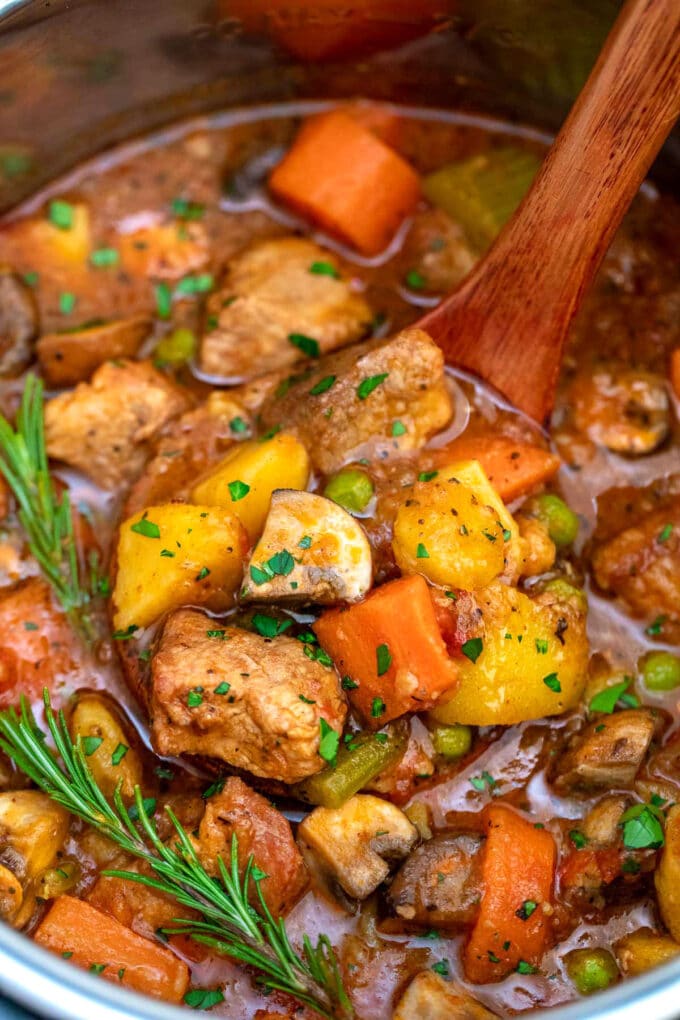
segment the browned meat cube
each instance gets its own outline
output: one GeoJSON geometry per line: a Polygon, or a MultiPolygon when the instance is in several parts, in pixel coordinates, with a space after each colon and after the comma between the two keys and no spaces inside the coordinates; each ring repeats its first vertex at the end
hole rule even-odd
{"type": "Polygon", "coordinates": [[[32,294],[29,288],[17,275],[6,268],[0,268],[0,375],[10,375],[18,372],[27,365],[31,357],[31,345],[37,333],[37,308],[32,294]]]}
{"type": "Polygon", "coordinates": [[[662,634],[664,623],[671,627],[680,623],[680,496],[675,496],[662,507],[649,513],[634,525],[624,530],[596,549],[592,557],[592,566],[597,584],[606,591],[613,593],[625,601],[636,616],[652,621],[661,617],[658,627],[662,634]]]}
{"type": "Polygon", "coordinates": [[[265,428],[282,426],[297,433],[308,449],[316,467],[326,473],[332,472],[351,459],[380,454],[384,457],[419,448],[427,438],[444,427],[451,417],[452,407],[444,376],[444,358],[440,349],[421,329],[407,329],[388,341],[371,341],[362,346],[326,357],[314,366],[314,372],[278,391],[263,406],[261,414],[265,428]],[[392,424],[398,420],[407,430],[397,438],[392,437],[392,424]]]}
{"type": "Polygon", "coordinates": [[[409,273],[415,272],[422,277],[423,286],[426,291],[445,293],[453,289],[474,266],[476,259],[467,241],[462,227],[448,216],[442,209],[430,208],[416,213],[399,259],[402,275],[408,286],[409,273]]]}
{"type": "Polygon", "coordinates": [[[395,912],[405,920],[426,926],[454,928],[472,923],[477,915],[481,892],[481,868],[479,852],[483,841],[479,835],[471,833],[438,834],[418,847],[407,859],[398,872],[389,890],[389,899],[395,912]]]}
{"type": "Polygon", "coordinates": [[[578,429],[588,435],[590,439],[614,452],[637,457],[653,452],[665,439],[670,427],[670,405],[665,380],[654,373],[613,364],[582,372],[575,377],[569,389],[574,423],[578,429]]]}
{"type": "Polygon", "coordinates": [[[48,455],[81,470],[104,488],[114,488],[134,477],[140,470],[147,454],[146,445],[159,431],[165,423],[185,410],[190,403],[189,396],[146,362],[107,362],[96,371],[89,383],[81,383],[71,392],[62,394],[45,404],[45,424],[48,455]]]}
{"type": "Polygon", "coordinates": [[[397,1003],[392,1020],[490,1020],[498,1016],[475,999],[462,987],[454,982],[446,981],[430,970],[417,974],[397,1003]]]}
{"type": "Polygon", "coordinates": [[[288,237],[256,242],[232,260],[222,286],[208,301],[207,313],[217,319],[217,325],[203,337],[200,358],[202,371],[221,376],[251,377],[273,370],[284,369],[306,356],[329,352],[359,339],[368,332],[373,315],[366,302],[341,276],[336,257],[307,239],[288,237]]]}
{"type": "Polygon", "coordinates": [[[559,790],[584,789],[607,789],[631,786],[646,754],[655,731],[656,723],[653,710],[644,708],[616,712],[605,718],[598,718],[575,737],[570,748],[557,760],[555,785],[559,790]]]}
{"type": "MultiPolygon", "coordinates": [[[[274,918],[284,915],[300,897],[307,887],[308,877],[302,856],[296,845],[289,822],[267,799],[249,788],[240,778],[232,777],[227,780],[222,791],[208,799],[204,815],[199,827],[196,848],[201,861],[211,874],[218,874],[217,859],[220,855],[229,868],[233,833],[237,836],[240,868],[242,876],[251,854],[254,864],[267,875],[260,883],[261,891],[274,918]]],[[[258,901],[255,884],[251,879],[251,902],[257,907],[258,901]]]]}
{"type": "Polygon", "coordinates": [[[208,755],[264,778],[293,783],[319,771],[325,765],[319,753],[321,720],[340,733],[347,711],[335,671],[305,656],[303,643],[284,635],[269,639],[233,626],[223,626],[205,614],[194,610],[178,610],[168,617],[152,662],[151,729],[155,748],[163,755],[185,754],[208,755]]]}

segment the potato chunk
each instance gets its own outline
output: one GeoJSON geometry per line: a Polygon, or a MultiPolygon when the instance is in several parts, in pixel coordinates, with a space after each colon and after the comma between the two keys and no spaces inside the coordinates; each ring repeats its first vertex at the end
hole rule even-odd
{"type": "Polygon", "coordinates": [[[95,692],[85,692],[80,694],[69,720],[69,729],[73,739],[81,737],[90,769],[98,785],[108,798],[112,797],[119,783],[124,797],[133,798],[134,788],[142,783],[142,762],[136,749],[130,745],[130,740],[119,713],[109,699],[95,692]]]}
{"type": "Polygon", "coordinates": [[[641,928],[625,936],[614,945],[615,954],[621,970],[626,977],[634,977],[658,966],[680,955],[680,944],[668,936],[657,934],[647,928],[641,928]]]}
{"type": "Polygon", "coordinates": [[[641,708],[616,712],[605,718],[598,718],[574,739],[572,747],[557,761],[555,786],[561,790],[570,790],[574,788],[601,789],[630,786],[633,782],[648,749],[655,730],[655,722],[652,710],[641,708]]]}
{"type": "Polygon", "coordinates": [[[262,777],[294,783],[320,771],[325,762],[319,755],[322,722],[340,734],[347,710],[335,671],[305,656],[302,643],[283,634],[271,640],[233,626],[224,626],[199,611],[179,610],[167,618],[152,664],[151,731],[155,748],[162,754],[190,754],[209,755],[262,777]]]}
{"type": "Polygon", "coordinates": [[[292,490],[278,490],[273,493],[270,508],[261,538],[252,553],[241,595],[243,599],[307,602],[328,605],[341,601],[354,601],[362,597],[370,587],[372,579],[372,562],[370,546],[361,525],[348,513],[334,502],[317,494],[292,490]],[[272,574],[266,565],[283,550],[290,553],[290,572],[272,574]]]}
{"type": "MultiPolygon", "coordinates": [[[[3,896],[4,905],[9,912],[2,916],[19,929],[30,921],[36,905],[36,887],[41,873],[53,864],[67,837],[69,818],[68,812],[41,792],[33,790],[0,792],[0,861],[5,869],[1,878],[8,879],[8,873],[13,874],[21,887],[22,894],[10,897],[3,896]]],[[[3,892],[10,892],[12,880],[0,882],[3,892]]]]}
{"type": "Polygon", "coordinates": [[[484,587],[515,564],[518,539],[517,527],[477,461],[460,461],[446,466],[428,476],[406,491],[395,520],[393,546],[396,561],[403,573],[421,573],[437,584],[464,589],[474,589],[484,587]]]}
{"type": "Polygon", "coordinates": [[[193,502],[226,507],[241,520],[251,540],[255,541],[260,535],[269,509],[272,493],[277,489],[305,489],[310,473],[309,457],[304,445],[289,433],[278,433],[265,441],[253,440],[238,445],[204,478],[192,489],[191,498],[193,502]]]}
{"type": "Polygon", "coordinates": [[[45,423],[47,450],[50,456],[81,470],[102,487],[112,489],[129,480],[142,468],[146,455],[145,444],[157,434],[165,423],[187,408],[189,397],[149,364],[128,362],[115,363],[107,362],[96,371],[89,383],[81,383],[73,391],[61,394],[48,402],[45,407],[45,423]]]}
{"type": "Polygon", "coordinates": [[[145,627],[170,610],[189,603],[206,605],[216,611],[228,608],[240,583],[248,542],[243,526],[234,514],[218,507],[177,504],[167,504],[150,508],[127,519],[120,526],[117,548],[117,571],[113,596],[115,626],[118,630],[145,627]]]}
{"type": "Polygon", "coordinates": [[[665,842],[655,874],[655,881],[659,910],[664,923],[675,941],[680,943],[680,806],[675,805],[669,810],[665,827],[665,842]]]}
{"type": "Polygon", "coordinates": [[[420,329],[407,329],[388,341],[369,341],[361,346],[327,356],[319,361],[312,373],[277,390],[263,405],[261,414],[264,427],[283,427],[297,434],[310,452],[314,465],[326,474],[331,474],[349,461],[366,456],[389,456],[420,448],[427,438],[446,426],[452,414],[451,400],[445,381],[443,355],[439,347],[420,329]],[[406,430],[398,439],[392,436],[392,423],[398,420],[406,430]]]}
{"type": "Polygon", "coordinates": [[[462,647],[468,651],[458,661],[459,684],[450,697],[446,693],[430,713],[437,721],[448,724],[461,723],[472,725],[505,725],[562,713],[577,704],[585,686],[588,660],[588,645],[585,628],[585,616],[581,600],[547,592],[533,599],[508,586],[496,582],[474,595],[481,613],[472,638],[462,647]]]}
{"type": "Polygon", "coordinates": [[[423,971],[414,977],[397,1003],[392,1020],[490,1020],[497,1016],[472,997],[466,990],[455,983],[446,981],[431,971],[423,971]]]}
{"type": "Polygon", "coordinates": [[[287,237],[256,242],[231,260],[223,285],[208,301],[207,313],[217,319],[217,325],[204,336],[200,356],[201,370],[214,375],[246,377],[286,368],[305,356],[305,347],[295,343],[294,338],[303,337],[314,342],[309,350],[324,354],[359,339],[368,332],[373,315],[366,302],[341,276],[336,257],[306,238],[287,237]],[[323,266],[327,271],[314,272],[314,266],[323,266]]]}
{"type": "Polygon", "coordinates": [[[81,328],[72,331],[43,334],[36,343],[36,352],[43,375],[48,385],[55,387],[67,387],[88,379],[94,370],[105,361],[134,357],[142,342],[151,331],[152,321],[146,316],[140,315],[127,319],[100,323],[85,329],[81,328]]]}
{"type": "Polygon", "coordinates": [[[349,896],[358,899],[365,899],[386,879],[390,871],[390,863],[405,858],[419,840],[418,831],[403,812],[393,804],[371,795],[357,793],[338,809],[318,807],[299,824],[298,837],[306,849],[311,852],[325,870],[349,896]]]}

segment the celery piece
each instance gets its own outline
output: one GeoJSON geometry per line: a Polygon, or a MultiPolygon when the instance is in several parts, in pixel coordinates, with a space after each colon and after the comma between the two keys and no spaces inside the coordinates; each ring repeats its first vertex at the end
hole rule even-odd
{"type": "Polygon", "coordinates": [[[529,151],[511,147],[504,147],[471,157],[464,161],[448,164],[423,179],[423,192],[430,202],[440,207],[463,228],[469,242],[478,253],[485,251],[515,210],[527,191],[540,165],[540,159],[529,151]]]}
{"type": "Polygon", "coordinates": [[[407,729],[403,723],[388,726],[378,733],[360,733],[353,736],[339,749],[335,766],[326,768],[293,787],[294,795],[306,802],[332,809],[341,807],[345,802],[403,755],[407,744],[407,729]]]}

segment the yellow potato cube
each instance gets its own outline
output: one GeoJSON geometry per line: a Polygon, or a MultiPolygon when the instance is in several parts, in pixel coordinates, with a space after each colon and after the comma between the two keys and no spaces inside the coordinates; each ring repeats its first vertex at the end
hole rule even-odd
{"type": "Polygon", "coordinates": [[[462,461],[445,466],[432,476],[418,482],[406,492],[395,519],[393,545],[396,561],[404,574],[421,573],[434,583],[469,590],[484,587],[502,574],[513,575],[517,566],[519,537],[517,526],[477,461],[462,461]]]}
{"type": "Polygon", "coordinates": [[[680,954],[680,945],[669,936],[658,934],[646,927],[627,934],[613,946],[619,966],[626,977],[633,977],[652,969],[664,963],[680,954]]]}
{"type": "Polygon", "coordinates": [[[205,605],[216,611],[229,608],[242,579],[243,563],[248,547],[247,536],[241,523],[233,514],[221,508],[174,503],[151,507],[127,519],[120,527],[117,550],[117,574],[113,596],[115,628],[122,630],[145,627],[170,610],[187,604],[205,605]]]}
{"type": "Polygon", "coordinates": [[[192,501],[200,504],[227,508],[241,520],[253,543],[260,536],[269,510],[272,492],[277,489],[306,489],[310,474],[310,462],[306,449],[294,435],[282,432],[266,440],[251,440],[235,446],[215,468],[195,486],[191,494],[192,501]]]}
{"type": "Polygon", "coordinates": [[[670,808],[667,816],[665,830],[665,843],[654,875],[659,911],[664,922],[674,940],[680,940],[680,806],[676,805],[670,808]]]}
{"type": "Polygon", "coordinates": [[[481,614],[478,633],[463,645],[463,654],[457,661],[460,680],[453,693],[442,697],[430,714],[437,722],[448,724],[487,725],[506,725],[563,713],[578,702],[585,686],[588,662],[588,646],[582,602],[577,598],[567,598],[547,592],[533,599],[502,583],[496,582],[474,596],[481,614]]]}

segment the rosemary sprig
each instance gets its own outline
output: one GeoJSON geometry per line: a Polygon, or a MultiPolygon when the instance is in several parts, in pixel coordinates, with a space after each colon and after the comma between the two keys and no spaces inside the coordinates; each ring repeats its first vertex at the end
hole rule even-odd
{"type": "Polygon", "coordinates": [[[201,914],[201,920],[175,919],[167,934],[184,934],[259,971],[261,983],[267,988],[284,991],[328,1019],[348,1020],[354,1013],[344,988],[337,961],[328,937],[320,935],[315,946],[305,934],[300,953],[292,947],[283,918],[273,919],[261,892],[260,882],[265,876],[250,857],[240,878],[237,837],[233,835],[229,865],[219,859],[219,878],[207,874],[187,833],[169,807],[165,807],[177,837],[171,846],[160,840],[139,788],[135,789],[136,820],[132,818],[118,787],[111,804],[97,785],[87,763],[80,738],[73,744],[62,711],[55,715],[46,689],[43,695],[47,725],[60,759],[61,765],[47,745],[45,732],[39,728],[28,702],[22,695],[19,715],[13,708],[0,713],[0,747],[24,774],[60,805],[99,831],[131,855],[147,863],[153,875],[112,869],[103,873],[134,881],[173,897],[178,904],[201,914]],[[254,881],[259,903],[257,911],[252,907],[248,894],[254,881]]]}
{"type": "Polygon", "coordinates": [[[90,601],[90,593],[81,579],[74,533],[70,498],[66,489],[59,493],[49,470],[44,431],[42,381],[30,372],[26,377],[15,429],[0,413],[0,470],[17,501],[19,520],[27,536],[29,548],[73,625],[86,638],[92,637],[92,624],[84,610],[90,601]]]}

